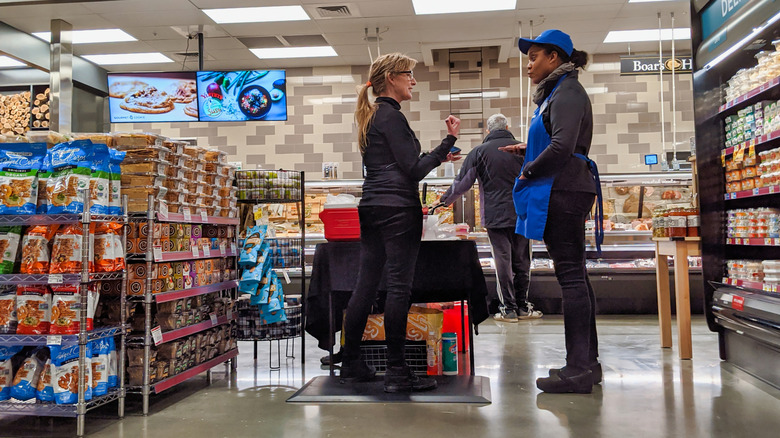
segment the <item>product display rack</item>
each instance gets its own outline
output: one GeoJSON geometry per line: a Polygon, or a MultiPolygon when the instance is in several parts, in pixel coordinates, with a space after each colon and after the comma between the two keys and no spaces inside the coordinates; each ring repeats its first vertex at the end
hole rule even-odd
{"type": "MultiPolygon", "coordinates": [[[[90,226],[91,222],[114,222],[127,225],[127,215],[121,216],[93,215],[86,213],[69,215],[8,215],[0,216],[0,222],[4,225],[67,224],[81,223],[83,228],[82,245],[82,270],[80,274],[42,274],[38,275],[18,274],[8,274],[0,275],[0,284],[35,285],[69,284],[80,286],[80,300],[78,313],[79,323],[79,333],[75,335],[34,335],[0,334],[0,345],[46,346],[51,345],[79,345],[78,375],[78,400],[76,404],[59,405],[53,402],[43,403],[36,400],[24,401],[0,401],[0,415],[68,417],[76,418],[77,427],[76,436],[83,436],[85,432],[86,412],[114,401],[118,401],[118,417],[123,419],[125,407],[125,351],[127,330],[125,325],[126,313],[127,272],[95,273],[89,272],[90,257],[93,252],[89,250],[91,241],[90,226]],[[95,397],[89,401],[85,401],[86,349],[88,342],[114,336],[120,337],[117,347],[119,385],[104,395],[95,397]],[[116,326],[96,328],[90,331],[87,330],[87,313],[84,309],[88,308],[88,287],[91,282],[121,280],[120,303],[120,323],[116,326]]],[[[122,242],[123,251],[125,247],[127,228],[123,225],[122,242]]],[[[126,212],[127,199],[123,198],[123,205],[126,212]]],[[[89,210],[90,202],[85,202],[85,209],[89,210]]],[[[86,193],[82,193],[82,198],[87,199],[86,193]]]]}
{"type": "MultiPolygon", "coordinates": [[[[286,323],[261,332],[253,331],[251,336],[239,336],[238,341],[252,341],[254,345],[254,360],[258,358],[258,341],[277,341],[277,363],[280,363],[279,342],[292,340],[294,349],[294,338],[301,336],[301,363],[305,364],[305,335],[303,329],[305,325],[305,306],[306,278],[304,274],[306,255],[306,240],[305,171],[284,171],[249,170],[236,172],[236,180],[239,190],[239,204],[296,204],[299,234],[292,238],[271,238],[279,242],[284,242],[297,248],[297,256],[293,257],[285,256],[285,259],[297,262],[288,264],[280,265],[278,259],[274,259],[273,268],[287,278],[291,272],[300,272],[300,306],[284,306],[288,319],[286,323]],[[265,177],[275,175],[276,179],[265,179],[265,177]]],[[[286,356],[292,358],[290,354],[288,345],[286,356]]],[[[279,367],[271,365],[271,369],[279,369],[279,367]]],[[[269,347],[269,364],[271,352],[269,347]]]]}
{"type": "MultiPolygon", "coordinates": [[[[159,326],[152,327],[152,306],[156,303],[161,303],[218,292],[227,293],[235,300],[238,280],[225,281],[215,284],[153,294],[151,285],[153,278],[147,278],[145,292],[142,298],[144,313],[144,326],[143,337],[132,337],[130,341],[143,344],[143,385],[128,387],[128,392],[140,393],[142,397],[142,414],[149,415],[149,398],[152,393],[156,394],[173,387],[203,372],[210,372],[211,368],[230,361],[230,370],[234,371],[236,367],[235,357],[238,353],[237,349],[230,350],[221,355],[157,382],[150,382],[151,347],[198,333],[219,326],[230,323],[235,320],[231,310],[227,310],[227,315],[218,317],[212,313],[210,319],[205,321],[177,329],[163,332],[159,326]]],[[[137,222],[145,223],[153,231],[155,223],[178,223],[227,225],[235,227],[234,240],[227,251],[223,248],[211,254],[199,254],[197,250],[176,252],[162,252],[153,246],[154,234],[150,231],[147,237],[147,253],[131,256],[129,260],[144,261],[148,272],[152,272],[152,264],[160,262],[194,260],[210,258],[228,258],[237,256],[235,239],[237,235],[238,218],[209,217],[205,215],[173,214],[155,208],[157,204],[151,195],[148,200],[149,208],[147,214],[133,217],[137,222]]],[[[236,260],[233,265],[237,268],[236,260]]]]}
{"type": "MultiPolygon", "coordinates": [[[[692,4],[692,40],[694,52],[694,116],[696,131],[696,150],[700,192],[704,298],[705,314],[709,328],[718,334],[720,357],[725,360],[775,387],[780,387],[780,297],[777,293],[777,285],[728,277],[727,260],[780,260],[780,239],[764,237],[729,238],[727,223],[728,211],[763,207],[780,208],[780,187],[772,186],[726,193],[726,161],[742,162],[744,157],[780,147],[780,134],[776,131],[750,139],[732,147],[726,147],[726,118],[759,103],[761,110],[780,98],[780,77],[762,67],[758,76],[763,83],[751,83],[752,89],[724,103],[724,90],[727,82],[740,70],[757,66],[756,55],[759,51],[775,52],[775,48],[769,43],[780,38],[780,24],[771,21],[780,13],[780,5],[775,2],[753,2],[714,26],[705,11],[712,5],[719,10],[720,5],[692,4]]],[[[745,121],[753,136],[760,126],[754,121],[745,121]]]]}

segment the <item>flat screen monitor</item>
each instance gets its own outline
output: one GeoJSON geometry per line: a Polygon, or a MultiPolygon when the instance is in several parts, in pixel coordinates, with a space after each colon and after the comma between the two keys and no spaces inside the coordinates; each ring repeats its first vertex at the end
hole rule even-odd
{"type": "Polygon", "coordinates": [[[204,122],[217,121],[287,121],[286,84],[286,74],[284,70],[251,70],[249,71],[201,71],[197,73],[199,109],[199,119],[204,122]]]}
{"type": "Polygon", "coordinates": [[[646,165],[653,165],[658,164],[658,155],[656,154],[648,154],[644,156],[644,160],[646,165]]]}
{"type": "Polygon", "coordinates": [[[198,121],[198,105],[196,79],[196,72],[188,72],[142,73],[126,73],[108,74],[110,123],[159,122],[191,122],[198,121]]]}

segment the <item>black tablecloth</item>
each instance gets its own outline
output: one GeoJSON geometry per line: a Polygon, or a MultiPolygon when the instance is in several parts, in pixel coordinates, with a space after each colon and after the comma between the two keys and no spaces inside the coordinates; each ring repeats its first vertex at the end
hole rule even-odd
{"type": "MultiPolygon", "coordinates": [[[[471,241],[422,241],[417,261],[412,289],[412,303],[460,301],[465,299],[469,302],[470,321],[476,326],[489,316],[487,302],[487,290],[475,243],[471,241]]],[[[319,348],[329,349],[328,294],[332,294],[335,330],[339,330],[342,324],[342,312],[345,308],[356,282],[360,257],[360,242],[331,242],[317,245],[313,263],[313,270],[306,303],[306,331],[319,340],[319,348]]],[[[380,283],[380,293],[384,288],[384,277],[380,283]]]]}

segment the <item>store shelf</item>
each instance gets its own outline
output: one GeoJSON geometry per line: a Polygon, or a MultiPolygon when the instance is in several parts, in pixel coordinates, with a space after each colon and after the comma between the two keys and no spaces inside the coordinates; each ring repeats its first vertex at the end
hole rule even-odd
{"type": "MultiPolygon", "coordinates": [[[[216,258],[237,256],[238,252],[229,250],[224,254],[218,250],[214,250],[207,256],[201,250],[198,257],[194,257],[192,251],[168,252],[161,252],[161,258],[153,260],[155,262],[164,262],[183,261],[216,258]]],[[[146,254],[131,254],[127,256],[129,261],[146,261],[146,254]]]]}
{"type": "Polygon", "coordinates": [[[747,93],[740,96],[735,99],[724,104],[719,107],[718,115],[722,114],[739,105],[758,97],[764,93],[777,88],[780,83],[780,77],[776,77],[770,81],[763,84],[747,93]]]}
{"type": "MultiPolygon", "coordinates": [[[[0,402],[0,414],[5,415],[45,416],[54,417],[68,417],[75,418],[79,414],[77,405],[73,404],[65,405],[60,405],[53,403],[41,403],[36,400],[24,401],[9,400],[0,402]]],[[[94,397],[85,404],[85,411],[89,411],[119,399],[121,394],[120,389],[113,389],[107,394],[102,396],[94,397]]]]}
{"type": "Polygon", "coordinates": [[[213,323],[210,319],[197,324],[192,325],[178,329],[162,333],[162,343],[165,343],[207,330],[230,322],[227,316],[222,316],[217,318],[217,322],[213,323]]]}
{"type": "Polygon", "coordinates": [[[754,246],[780,246],[780,238],[726,238],[726,245],[754,246]]]}
{"type": "Polygon", "coordinates": [[[239,218],[233,218],[209,216],[204,219],[200,214],[191,214],[189,220],[185,219],[185,215],[182,213],[170,213],[166,216],[157,211],[156,215],[157,221],[162,222],[190,223],[197,224],[231,225],[237,225],[241,222],[239,218]]]}
{"type": "Polygon", "coordinates": [[[729,147],[723,150],[721,154],[724,157],[731,155],[735,150],[746,149],[752,146],[756,147],[756,153],[771,149],[769,144],[780,138],[780,129],[758,137],[753,140],[744,142],[736,146],[729,147]]]}
{"type": "Polygon", "coordinates": [[[153,298],[159,303],[163,303],[185,298],[197,296],[205,294],[234,288],[238,287],[238,279],[229,281],[218,283],[212,285],[196,287],[187,289],[164,292],[153,295],[153,298]]]}
{"type": "Polygon", "coordinates": [[[777,293],[779,288],[778,289],[778,284],[769,284],[761,282],[739,279],[735,279],[724,277],[722,283],[727,285],[734,286],[766,292],[777,293]]]}
{"type": "MultiPolygon", "coordinates": [[[[12,346],[16,345],[27,346],[42,346],[60,344],[67,344],[72,345],[78,343],[79,335],[33,335],[11,334],[0,334],[0,346],[12,346]]],[[[123,326],[112,326],[99,328],[87,332],[87,340],[92,341],[118,335],[122,332],[123,326]]]]}
{"type": "MultiPolygon", "coordinates": [[[[29,285],[52,284],[77,284],[81,282],[81,274],[0,274],[0,285],[29,285]]],[[[108,273],[90,273],[89,276],[90,281],[100,281],[121,280],[123,277],[123,272],[112,272],[108,273]]]]}
{"type": "MultiPolygon", "coordinates": [[[[81,222],[82,218],[82,214],[37,214],[35,215],[0,215],[0,226],[20,226],[58,224],[73,224],[81,222]]],[[[125,220],[123,216],[97,215],[90,215],[90,221],[95,222],[111,222],[124,223],[125,220]]]]}
{"type": "Polygon", "coordinates": [[[153,392],[158,394],[183,382],[197,375],[236,357],[238,354],[238,349],[233,349],[215,358],[173,376],[151,385],[153,392]]]}
{"type": "Polygon", "coordinates": [[[726,201],[731,200],[749,198],[774,194],[780,194],[780,186],[770,186],[768,187],[755,188],[752,190],[746,190],[737,192],[727,193],[723,196],[726,201]]]}

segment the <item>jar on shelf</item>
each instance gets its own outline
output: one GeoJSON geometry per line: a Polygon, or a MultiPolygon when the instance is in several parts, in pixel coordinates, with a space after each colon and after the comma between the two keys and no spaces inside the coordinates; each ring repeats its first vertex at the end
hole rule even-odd
{"type": "Polygon", "coordinates": [[[659,206],[654,209],[652,215],[652,222],[653,238],[661,238],[666,237],[665,220],[664,213],[665,215],[665,209],[663,206],[659,206]]]}
{"type": "Polygon", "coordinates": [[[687,218],[685,209],[678,207],[674,207],[669,211],[667,233],[669,237],[686,237],[687,233],[687,218]]]}
{"type": "Polygon", "coordinates": [[[697,237],[700,235],[699,231],[700,221],[700,217],[698,208],[692,207],[687,210],[687,217],[686,215],[687,223],[687,237],[697,237]]]}

